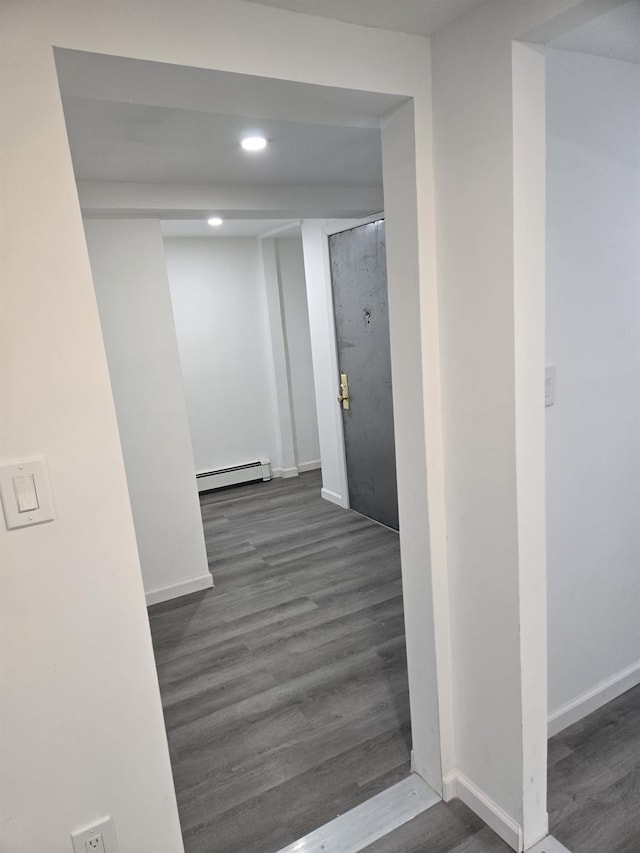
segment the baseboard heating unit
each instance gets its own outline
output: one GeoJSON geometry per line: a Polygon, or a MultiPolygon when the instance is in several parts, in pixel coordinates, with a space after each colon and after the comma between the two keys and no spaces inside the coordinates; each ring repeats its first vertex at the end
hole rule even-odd
{"type": "Polygon", "coordinates": [[[202,492],[243,483],[262,480],[267,481],[272,479],[270,459],[262,460],[196,474],[198,492],[202,492]]]}

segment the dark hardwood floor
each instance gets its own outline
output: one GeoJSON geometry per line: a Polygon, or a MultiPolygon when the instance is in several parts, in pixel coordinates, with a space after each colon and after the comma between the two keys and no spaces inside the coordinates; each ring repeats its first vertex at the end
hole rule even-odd
{"type": "Polygon", "coordinates": [[[636,687],[554,737],[549,742],[548,806],[552,833],[573,853],[638,853],[640,849],[640,687],[636,687]]]}
{"type": "Polygon", "coordinates": [[[215,589],[149,608],[150,619],[186,853],[272,853],[410,774],[410,734],[398,534],[320,499],[320,473],[311,472],[294,479],[253,484],[203,495],[200,502],[215,589]]]}
{"type": "Polygon", "coordinates": [[[459,801],[455,800],[447,804],[439,803],[393,832],[366,848],[366,853],[513,853],[513,851],[469,809],[459,801]]]}
{"type": "MultiPolygon", "coordinates": [[[[149,612],[186,853],[272,853],[409,775],[410,734],[398,541],[397,534],[320,499],[320,477],[315,471],[294,479],[255,484],[203,495],[201,505],[210,563],[217,588],[149,608],[149,612]]],[[[640,690],[639,686],[549,741],[549,808],[551,831],[572,853],[640,853],[640,690]]],[[[510,849],[461,802],[437,805],[366,849],[368,853],[509,853],[510,849]]]]}

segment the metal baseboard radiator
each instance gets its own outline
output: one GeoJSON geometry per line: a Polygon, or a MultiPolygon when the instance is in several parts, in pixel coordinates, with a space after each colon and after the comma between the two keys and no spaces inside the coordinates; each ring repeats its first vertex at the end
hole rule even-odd
{"type": "Polygon", "coordinates": [[[234,466],[196,474],[198,492],[202,492],[233,485],[260,480],[267,481],[271,479],[271,460],[265,459],[234,466]]]}

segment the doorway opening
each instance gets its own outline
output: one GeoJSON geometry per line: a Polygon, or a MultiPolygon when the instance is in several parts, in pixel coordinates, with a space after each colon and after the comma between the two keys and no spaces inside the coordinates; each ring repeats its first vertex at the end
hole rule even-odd
{"type": "MultiPolygon", "coordinates": [[[[327,318],[325,235],[319,264],[314,242],[303,246],[323,486],[314,471],[202,497],[204,532],[212,538],[204,560],[221,571],[219,588],[176,601],[164,593],[153,615],[161,684],[171,684],[171,712],[178,734],[169,737],[176,776],[183,828],[195,851],[210,845],[212,827],[219,833],[224,813],[228,819],[230,850],[244,830],[243,850],[265,849],[264,790],[273,791],[271,807],[295,797],[301,812],[273,829],[273,850],[325,821],[323,816],[359,802],[410,772],[412,766],[434,789],[441,790],[439,715],[431,605],[425,467],[415,463],[425,456],[422,387],[414,388],[410,400],[394,389],[399,404],[397,465],[400,536],[332,505],[348,500],[340,485],[340,436],[335,430],[337,377],[328,358],[332,337],[317,324],[313,306],[324,301],[327,318]],[[367,713],[346,725],[341,706],[358,680],[367,713]],[[295,611],[315,632],[308,658],[288,617],[295,611]],[[335,800],[316,800],[314,783],[326,771],[325,795],[343,772],[346,782],[335,800]],[[293,758],[281,748],[298,733],[306,738],[304,750],[293,758]],[[215,611],[214,655],[199,629],[215,611]],[[404,664],[404,629],[408,640],[420,650],[404,664]],[[253,573],[261,579],[252,596],[241,585],[253,573]],[[371,737],[372,708],[381,712],[377,735],[371,737]],[[200,747],[215,742],[213,765],[200,747]],[[310,800],[301,796],[301,779],[306,773],[310,800]],[[344,757],[345,731],[349,749],[362,763],[344,757]],[[226,533],[231,554],[219,546],[226,533]],[[246,711],[242,729],[232,723],[246,711]],[[287,646],[294,659],[278,657],[287,646]],[[232,753],[239,744],[254,752],[232,753]],[[226,568],[230,588],[221,590],[226,568]],[[318,668],[308,672],[315,653],[318,668]],[[248,807],[247,790],[256,794],[248,807]]],[[[141,360],[149,336],[165,357],[162,381],[173,375],[172,393],[153,384],[147,403],[156,418],[136,421],[157,438],[166,438],[163,425],[180,414],[183,434],[189,416],[179,398],[185,371],[174,336],[167,340],[168,320],[178,319],[164,262],[161,221],[197,221],[217,213],[225,221],[302,220],[302,236],[332,220],[359,217],[383,208],[381,188],[353,178],[364,159],[358,141],[376,138],[378,159],[396,179],[387,212],[390,265],[391,366],[403,386],[406,363],[421,361],[421,340],[411,299],[418,300],[417,259],[409,276],[398,276],[408,261],[399,244],[417,240],[417,228],[403,210],[416,185],[399,142],[414,117],[406,98],[338,90],[173,66],[159,66],[154,98],[172,102],[160,105],[143,99],[151,63],[58,50],[57,57],[70,142],[92,264],[99,255],[106,266],[106,303],[113,297],[114,264],[119,263],[140,278],[139,247],[143,240],[156,264],[126,337],[141,360]],[[256,185],[256,166],[244,164],[234,189],[192,182],[209,163],[184,157],[183,135],[226,122],[219,168],[233,177],[231,131],[251,119],[270,125],[273,144],[296,124],[295,109],[302,111],[311,150],[284,147],[264,183],[256,185]],[[301,162],[318,161],[329,173],[336,164],[352,173],[352,186],[325,183],[304,187],[272,183],[287,160],[299,182],[301,162]],[[92,98],[91,81],[108,79],[116,64],[122,93],[92,98]],[[175,167],[176,180],[156,186],[153,153],[167,142],[161,173],[175,167]],[[197,103],[194,124],[177,103],[186,90],[197,103]],[[153,328],[159,294],[163,300],[164,332],[153,328]],[[380,126],[388,114],[382,131],[394,142],[380,153],[380,126]],[[129,245],[129,256],[111,241],[115,236],[129,245]],[[258,100],[260,110],[248,113],[246,103],[258,100]],[[111,236],[97,252],[101,231],[111,236]],[[114,154],[125,151],[125,170],[114,154]]],[[[272,333],[279,313],[270,306],[268,242],[279,238],[261,232],[265,310],[272,343],[274,420],[280,427],[278,458],[284,461],[292,432],[282,428],[287,406],[278,383],[278,341],[272,333]]],[[[124,449],[127,416],[142,399],[133,377],[139,362],[132,358],[111,376],[116,398],[118,381],[134,388],[117,412],[124,449]]],[[[145,516],[153,529],[161,526],[147,503],[141,515],[136,508],[132,481],[147,476],[132,452],[127,468],[134,518],[145,516]]],[[[122,345],[121,324],[133,288],[124,287],[112,316],[113,351],[122,345]]],[[[179,465],[174,479],[197,500],[193,466],[179,465]]],[[[233,408],[234,400],[223,394],[213,410],[233,408]]],[[[190,305],[192,323],[203,322],[207,314],[190,305]]],[[[184,528],[195,529],[193,511],[184,528]]],[[[230,419],[234,433],[244,426],[230,419]]],[[[172,591],[186,592],[181,581],[172,591]]]]}

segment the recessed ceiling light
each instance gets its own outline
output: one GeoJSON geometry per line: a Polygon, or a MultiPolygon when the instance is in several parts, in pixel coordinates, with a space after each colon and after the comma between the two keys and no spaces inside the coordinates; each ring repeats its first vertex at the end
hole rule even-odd
{"type": "Polygon", "coordinates": [[[261,136],[250,136],[241,140],[241,147],[247,151],[254,152],[263,150],[267,145],[267,139],[261,136]]]}
{"type": "Polygon", "coordinates": [[[216,227],[220,226],[224,223],[223,222],[222,218],[218,217],[212,217],[207,220],[209,226],[216,227]]]}

